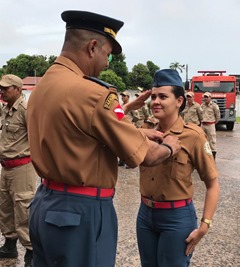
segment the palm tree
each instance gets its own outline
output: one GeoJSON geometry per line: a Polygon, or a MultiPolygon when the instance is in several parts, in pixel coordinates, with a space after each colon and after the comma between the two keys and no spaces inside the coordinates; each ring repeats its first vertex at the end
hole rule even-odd
{"type": "Polygon", "coordinates": [[[182,73],[185,68],[185,65],[182,65],[178,62],[174,62],[172,63],[171,63],[169,67],[172,69],[177,70],[178,70],[182,73]]]}

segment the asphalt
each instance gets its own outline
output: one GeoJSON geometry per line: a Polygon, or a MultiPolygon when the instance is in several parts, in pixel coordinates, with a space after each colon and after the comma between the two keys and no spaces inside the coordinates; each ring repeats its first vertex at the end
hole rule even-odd
{"type": "MultiPolygon", "coordinates": [[[[191,267],[240,267],[240,186],[240,153],[240,124],[237,124],[233,132],[229,132],[222,130],[217,132],[218,153],[216,162],[219,172],[219,177],[221,189],[218,207],[213,222],[213,226],[199,244],[195,250],[191,263],[191,267]]],[[[119,226],[118,248],[117,249],[116,267],[140,267],[136,238],[135,223],[140,201],[138,178],[139,168],[131,169],[126,169],[123,167],[119,167],[119,175],[114,202],[118,216],[119,226]]],[[[198,217],[200,222],[203,207],[205,191],[204,185],[200,180],[197,173],[194,171],[193,176],[195,191],[193,200],[196,208],[198,217]]],[[[0,267],[23,267],[23,257],[25,252],[21,245],[18,243],[19,256],[17,262],[0,261],[0,267]]],[[[0,239],[0,246],[4,241],[3,236],[0,239]]]]}

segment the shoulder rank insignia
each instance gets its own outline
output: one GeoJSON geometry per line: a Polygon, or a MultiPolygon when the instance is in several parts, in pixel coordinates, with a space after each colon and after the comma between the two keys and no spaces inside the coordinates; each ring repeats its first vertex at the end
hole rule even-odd
{"type": "Polygon", "coordinates": [[[107,88],[108,89],[111,87],[112,88],[116,87],[101,80],[94,77],[86,76],[82,77],[85,79],[87,79],[96,83],[107,88]]]}
{"type": "Polygon", "coordinates": [[[116,100],[118,101],[118,96],[114,93],[110,93],[107,97],[104,103],[104,108],[109,110],[111,106],[115,99],[116,100]]]}

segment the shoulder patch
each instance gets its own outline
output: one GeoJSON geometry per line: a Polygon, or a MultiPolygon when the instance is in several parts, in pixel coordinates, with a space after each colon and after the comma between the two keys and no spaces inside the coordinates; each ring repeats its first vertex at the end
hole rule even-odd
{"type": "Polygon", "coordinates": [[[119,103],[115,109],[114,108],[114,113],[115,113],[119,121],[120,120],[125,116],[125,115],[123,110],[121,106],[120,105],[119,103]]]}
{"type": "Polygon", "coordinates": [[[118,96],[114,93],[110,93],[107,97],[104,103],[104,108],[109,110],[110,109],[112,104],[114,101],[115,100],[119,101],[118,100],[118,96]]]}
{"type": "Polygon", "coordinates": [[[204,150],[208,155],[212,155],[212,150],[211,149],[208,141],[206,141],[204,145],[204,150]]]}

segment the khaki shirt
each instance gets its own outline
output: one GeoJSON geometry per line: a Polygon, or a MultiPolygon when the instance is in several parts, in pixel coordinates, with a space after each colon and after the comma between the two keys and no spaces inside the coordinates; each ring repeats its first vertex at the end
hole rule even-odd
{"type": "Polygon", "coordinates": [[[149,147],[149,141],[146,136],[139,131],[134,125],[130,123],[127,116],[118,119],[117,111],[121,110],[117,94],[112,92],[105,87],[93,81],[83,78],[83,74],[76,64],[66,57],[60,56],[49,69],[33,91],[28,102],[28,115],[30,147],[32,160],[39,176],[45,178],[71,185],[92,186],[96,187],[111,188],[115,187],[117,179],[118,165],[117,157],[121,158],[129,167],[137,167],[144,159],[149,147]]]}
{"type": "Polygon", "coordinates": [[[197,125],[200,125],[203,118],[203,112],[201,106],[201,105],[194,101],[190,107],[187,103],[186,106],[182,113],[184,121],[187,123],[193,123],[197,125]]]}
{"type": "Polygon", "coordinates": [[[213,122],[217,123],[220,119],[220,113],[219,106],[215,103],[211,101],[208,105],[204,103],[201,105],[203,112],[203,122],[213,122]]]}
{"type": "Polygon", "coordinates": [[[2,131],[0,141],[0,158],[3,159],[13,159],[13,158],[29,156],[30,154],[28,139],[27,132],[27,124],[26,115],[27,111],[26,109],[27,105],[25,101],[21,95],[15,102],[11,108],[9,109],[8,105],[4,105],[2,112],[1,122],[2,126],[2,131]]]}
{"type": "Polygon", "coordinates": [[[139,119],[137,120],[135,124],[137,128],[143,127],[141,126],[143,125],[146,120],[147,122],[148,116],[149,118],[149,113],[147,108],[146,105],[137,110],[139,115],[139,119]]]}
{"type": "Polygon", "coordinates": [[[185,124],[180,116],[169,132],[164,133],[164,137],[169,134],[176,135],[181,141],[182,149],[175,155],[169,158],[158,165],[153,167],[146,167],[140,166],[140,191],[143,196],[150,198],[156,201],[177,200],[191,198],[193,195],[193,188],[192,173],[195,168],[198,172],[201,180],[206,181],[217,178],[218,174],[211,150],[205,134],[201,128],[193,124],[185,124]]]}

